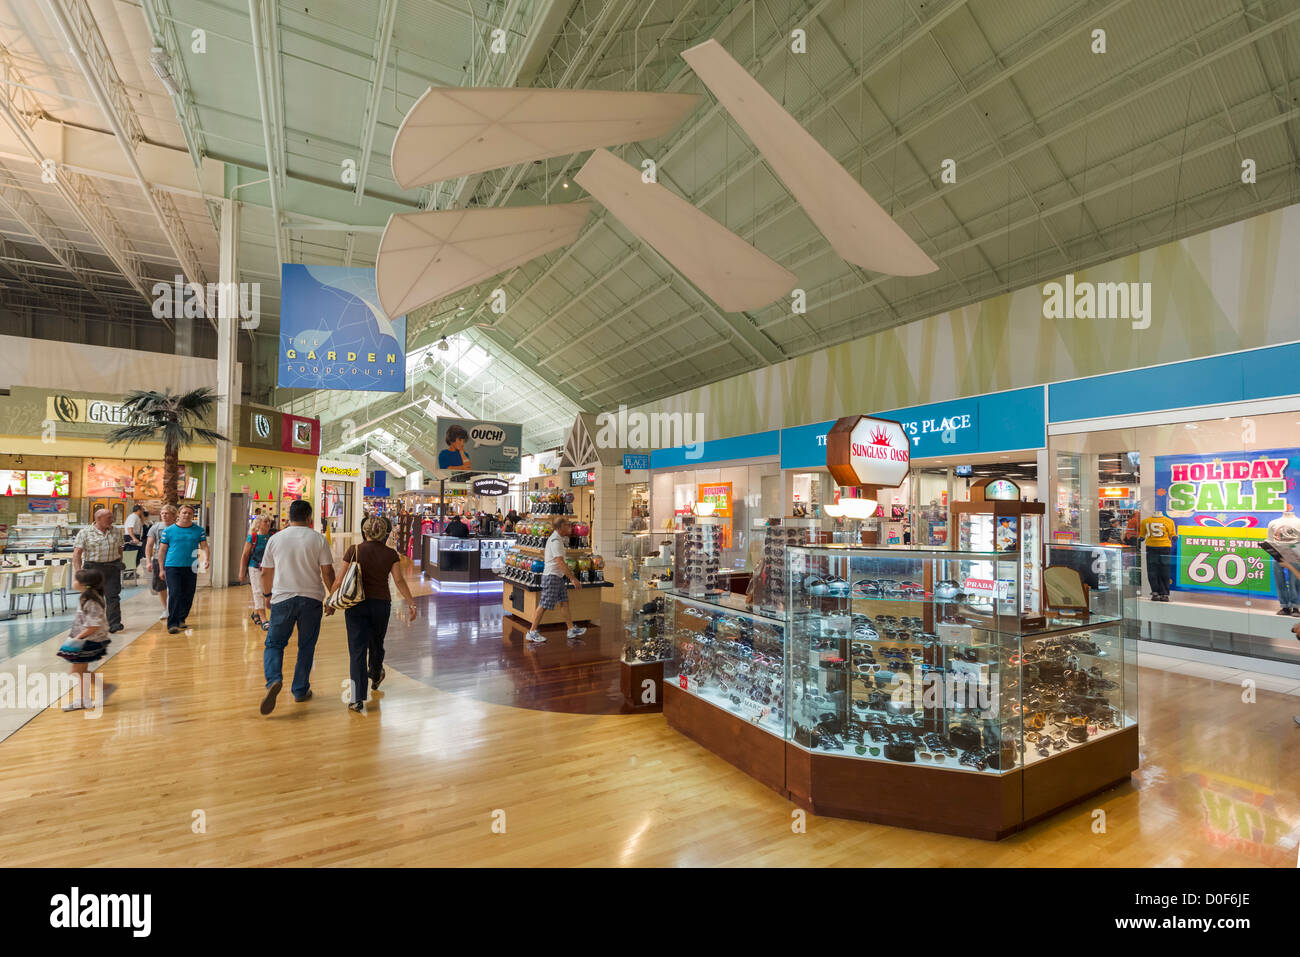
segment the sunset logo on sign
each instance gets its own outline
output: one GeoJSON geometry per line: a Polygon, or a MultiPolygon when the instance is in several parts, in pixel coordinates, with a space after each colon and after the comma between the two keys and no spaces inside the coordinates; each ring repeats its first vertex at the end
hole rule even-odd
{"type": "Polygon", "coordinates": [[[905,449],[901,451],[895,448],[892,444],[889,437],[883,429],[877,429],[872,433],[868,444],[852,443],[852,454],[856,457],[901,462],[906,462],[909,458],[909,451],[905,449]]]}

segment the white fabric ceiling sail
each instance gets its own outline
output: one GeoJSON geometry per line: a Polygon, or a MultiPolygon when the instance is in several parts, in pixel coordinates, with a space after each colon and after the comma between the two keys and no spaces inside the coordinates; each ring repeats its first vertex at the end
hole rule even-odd
{"type": "Polygon", "coordinates": [[[797,277],[682,198],[657,183],[643,183],[640,169],[629,166],[606,150],[597,149],[574,179],[640,238],[650,244],[674,266],[726,311],[733,312],[761,308],[790,291],[797,284],[797,277]]]}
{"type": "Polygon", "coordinates": [[[835,250],[845,260],[873,271],[902,276],[922,275],[938,270],[937,265],[860,185],[719,43],[711,39],[683,52],[683,58],[739,124],[835,250]]]}
{"type": "Polygon", "coordinates": [[[576,240],[592,206],[586,201],[544,206],[510,207],[418,212],[391,216],[382,238],[376,262],[376,284],[381,305],[390,317],[399,316],[576,240]]]}
{"type": "Polygon", "coordinates": [[[569,155],[597,147],[658,138],[673,129],[700,99],[694,94],[516,88],[430,88],[410,110],[398,131],[391,151],[394,179],[403,188],[411,188],[527,161],[569,155]]]}

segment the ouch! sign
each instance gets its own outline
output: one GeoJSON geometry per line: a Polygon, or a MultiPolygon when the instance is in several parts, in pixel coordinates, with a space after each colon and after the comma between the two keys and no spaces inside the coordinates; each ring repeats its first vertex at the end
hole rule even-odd
{"type": "Polygon", "coordinates": [[[827,466],[834,480],[841,486],[870,486],[880,488],[898,487],[909,473],[911,441],[900,422],[858,415],[839,419],[827,435],[827,466]]]}

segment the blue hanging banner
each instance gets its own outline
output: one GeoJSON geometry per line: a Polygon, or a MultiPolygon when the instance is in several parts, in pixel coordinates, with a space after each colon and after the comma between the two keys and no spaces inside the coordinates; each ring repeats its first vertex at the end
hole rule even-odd
{"type": "Polygon", "coordinates": [[[281,285],[280,338],[277,384],[283,388],[401,392],[405,390],[406,317],[389,320],[385,314],[377,297],[374,269],[366,268],[282,264],[281,285]]]}

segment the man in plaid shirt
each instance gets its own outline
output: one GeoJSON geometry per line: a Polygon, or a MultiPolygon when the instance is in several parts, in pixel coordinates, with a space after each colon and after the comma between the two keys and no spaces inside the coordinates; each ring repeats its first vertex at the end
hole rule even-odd
{"type": "Polygon", "coordinates": [[[73,556],[73,572],[88,568],[99,570],[103,576],[106,610],[110,634],[124,630],[121,618],[120,602],[123,542],[123,533],[113,525],[112,514],[108,509],[101,509],[95,512],[93,524],[81,530],[75,540],[73,556]]]}

